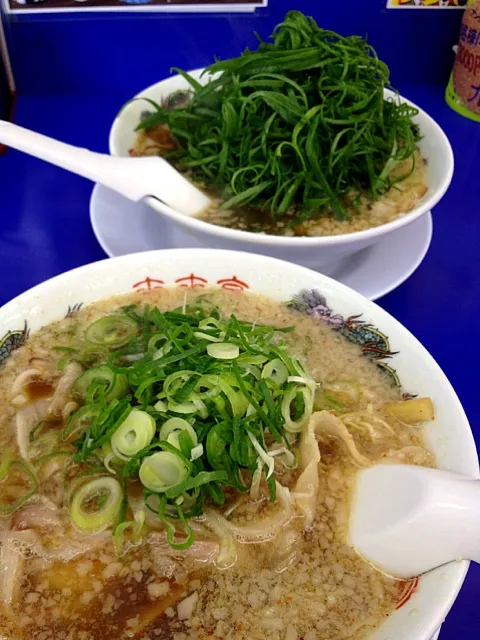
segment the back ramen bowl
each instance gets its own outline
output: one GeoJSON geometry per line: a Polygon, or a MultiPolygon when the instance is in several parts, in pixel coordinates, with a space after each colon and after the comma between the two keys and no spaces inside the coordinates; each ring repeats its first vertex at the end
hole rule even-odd
{"type": "MultiPolygon", "coordinates": [[[[383,225],[347,234],[318,237],[286,237],[248,232],[219,226],[183,214],[152,198],[148,199],[148,204],[158,213],[166,216],[207,247],[248,251],[291,261],[306,267],[319,269],[331,274],[346,257],[379,242],[388,235],[413,222],[430,211],[442,198],[452,179],[454,163],[452,150],[449,142],[441,127],[427,114],[405,98],[398,99],[420,110],[415,119],[423,137],[419,144],[421,152],[427,163],[427,192],[412,210],[383,225]]],[[[110,131],[109,142],[110,153],[115,156],[128,156],[136,141],[135,129],[141,120],[142,113],[153,109],[150,103],[138,98],[146,98],[160,104],[176,91],[189,89],[189,85],[183,77],[176,75],[155,84],[138,94],[117,116],[110,131]]],[[[201,69],[190,72],[192,76],[203,83],[207,83],[209,76],[203,74],[201,69]]],[[[394,97],[393,92],[386,90],[385,97],[394,97]]]]}
{"type": "MultiPolygon", "coordinates": [[[[436,420],[426,426],[424,434],[427,443],[436,456],[438,467],[477,477],[479,469],[475,445],[466,416],[454,391],[441,369],[414,336],[397,321],[376,305],[352,290],[327,277],[293,264],[255,254],[205,249],[175,249],[133,254],[91,264],[60,275],[22,294],[0,309],[0,364],[5,362],[13,350],[29,340],[29,335],[47,324],[73,314],[83,305],[121,293],[147,291],[162,287],[200,288],[211,286],[235,291],[240,296],[252,292],[264,295],[278,302],[296,300],[298,308],[322,323],[330,325],[357,344],[375,343],[376,361],[406,392],[432,398],[436,411],[436,420]]],[[[395,612],[370,636],[369,640],[431,640],[455,600],[467,572],[469,562],[463,561],[449,564],[420,577],[403,583],[402,592],[395,612]]]]}

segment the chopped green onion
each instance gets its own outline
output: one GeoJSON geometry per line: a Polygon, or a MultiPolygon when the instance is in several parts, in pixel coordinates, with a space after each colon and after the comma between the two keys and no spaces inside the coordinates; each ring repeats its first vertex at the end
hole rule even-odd
{"type": "Polygon", "coordinates": [[[99,404],[90,404],[82,407],[71,414],[67,423],[62,433],[62,440],[69,440],[73,435],[77,436],[82,432],[91,427],[94,421],[98,418],[102,411],[102,406],[99,404]]]}
{"type": "Polygon", "coordinates": [[[113,523],[117,517],[123,500],[123,492],[120,483],[115,479],[111,477],[102,477],[89,481],[78,489],[74,495],[71,505],[70,512],[72,521],[77,528],[84,533],[94,533],[113,523]]]}
{"type": "Polygon", "coordinates": [[[38,458],[34,461],[35,468],[38,472],[42,465],[56,458],[64,457],[68,457],[72,458],[72,451],[53,451],[49,453],[42,456],[38,458]]]}
{"type": "Polygon", "coordinates": [[[199,415],[202,419],[206,419],[209,415],[209,412],[205,404],[201,399],[197,397],[193,397],[192,401],[194,405],[197,409],[199,415]]]}
{"type": "Polygon", "coordinates": [[[171,488],[166,491],[166,497],[169,499],[173,499],[187,491],[190,491],[208,483],[226,481],[228,477],[225,471],[218,471],[209,472],[203,471],[199,473],[194,477],[188,478],[180,484],[171,488]]]}
{"type": "Polygon", "coordinates": [[[0,467],[0,482],[4,482],[7,478],[10,481],[3,486],[1,493],[0,508],[0,515],[8,516],[15,512],[37,493],[38,489],[38,482],[35,474],[31,468],[25,463],[19,460],[11,460],[11,451],[7,449],[4,458],[0,467]],[[21,493],[18,489],[21,488],[21,493]]]}
{"type": "Polygon", "coordinates": [[[1,481],[6,477],[12,458],[12,452],[11,448],[6,448],[3,455],[1,464],[0,465],[0,481],[1,481]]]}
{"type": "MultiPolygon", "coordinates": [[[[77,465],[76,477],[102,473],[74,493],[71,510],[72,522],[81,530],[95,530],[112,525],[118,554],[137,541],[143,524],[141,514],[127,520],[127,487],[139,481],[143,486],[145,508],[155,513],[166,528],[168,541],[177,549],[189,548],[193,541],[193,534],[186,519],[204,514],[205,503],[224,504],[226,486],[256,496],[264,473],[272,502],[276,491],[275,457],[279,457],[286,468],[295,469],[297,436],[312,412],[316,384],[279,339],[278,331],[273,327],[240,321],[233,315],[227,320],[222,319],[219,312],[198,301],[175,310],[162,312],[158,308],[129,306],[110,316],[109,323],[124,315],[133,334],[125,341],[108,328],[104,343],[90,347],[102,351],[107,364],[96,362],[76,379],[72,388],[73,397],[83,405],[71,414],[61,436],[73,446],[73,453],[54,450],[46,456],[68,455],[63,482],[68,483],[73,477],[72,465],[77,465]],[[272,435],[279,444],[272,445],[272,435]]],[[[54,424],[48,434],[39,438],[37,448],[53,446],[53,434],[59,433],[54,424]]]]}
{"type": "Polygon", "coordinates": [[[185,518],[183,511],[179,505],[177,507],[177,515],[183,527],[184,532],[187,536],[184,541],[178,542],[175,540],[176,532],[175,526],[167,519],[165,514],[166,504],[166,497],[161,495],[158,514],[159,518],[165,525],[167,529],[167,538],[172,548],[179,551],[188,549],[193,544],[194,538],[192,530],[185,518]]]}
{"type": "Polygon", "coordinates": [[[309,421],[313,410],[313,393],[311,387],[302,387],[292,386],[289,391],[286,392],[282,400],[281,409],[284,420],[285,430],[291,433],[299,433],[305,428],[309,421]],[[303,400],[304,410],[300,416],[292,418],[293,409],[292,405],[297,399],[298,393],[303,400]]]}
{"type": "Polygon", "coordinates": [[[224,343],[216,343],[214,344],[207,345],[207,353],[212,357],[218,359],[227,360],[231,360],[236,358],[239,356],[240,350],[239,346],[234,344],[224,343]]]}
{"type": "Polygon", "coordinates": [[[149,338],[147,347],[147,351],[156,354],[160,349],[164,349],[166,345],[170,342],[167,337],[164,333],[158,333],[149,338]]]}
{"type": "Polygon", "coordinates": [[[72,386],[72,395],[76,400],[84,401],[89,391],[93,391],[93,396],[90,402],[97,402],[101,397],[100,389],[102,389],[105,402],[108,403],[115,399],[119,399],[126,394],[128,387],[126,376],[122,374],[117,374],[113,369],[106,365],[100,365],[100,366],[89,369],[78,377],[72,386]]]}
{"type": "Polygon", "coordinates": [[[198,438],[196,433],[192,426],[185,419],[174,417],[166,421],[161,427],[159,436],[160,440],[168,442],[178,449],[180,449],[179,438],[180,434],[186,431],[191,439],[193,446],[198,445],[198,438]]]}
{"type": "Polygon", "coordinates": [[[200,493],[199,489],[195,489],[190,493],[184,492],[177,497],[173,500],[174,504],[167,503],[166,511],[176,514],[177,513],[176,508],[177,504],[182,506],[182,511],[186,513],[194,511],[198,508],[199,502],[200,493]]]}
{"type": "Polygon", "coordinates": [[[288,370],[284,363],[283,363],[281,359],[277,358],[270,361],[263,367],[261,375],[262,379],[269,379],[276,383],[279,387],[284,384],[288,377],[288,370]]]}
{"type": "Polygon", "coordinates": [[[58,433],[54,431],[51,431],[44,434],[35,440],[30,445],[28,449],[28,458],[32,460],[52,453],[58,443],[58,433]]]}
{"type": "Polygon", "coordinates": [[[250,355],[249,353],[245,353],[240,355],[236,361],[237,364],[242,367],[246,367],[248,365],[261,365],[265,363],[269,360],[269,356],[265,355],[250,355]]]}
{"type": "Polygon", "coordinates": [[[201,443],[197,445],[191,450],[191,461],[193,461],[199,458],[203,455],[204,451],[203,443],[202,445],[201,443]]]}
{"type": "Polygon", "coordinates": [[[42,431],[45,426],[51,424],[48,420],[42,419],[44,420],[41,420],[34,426],[29,435],[29,441],[32,443],[37,436],[39,431],[42,431]]]}
{"type": "Polygon", "coordinates": [[[197,413],[198,409],[196,405],[193,401],[191,402],[177,403],[171,399],[167,406],[169,411],[176,413],[185,414],[193,414],[197,413]]]}
{"type": "Polygon", "coordinates": [[[229,469],[231,465],[231,459],[229,454],[227,451],[227,447],[231,441],[231,429],[229,423],[217,423],[208,433],[206,443],[206,451],[208,461],[212,468],[219,470],[229,469]]]}
{"type": "Polygon", "coordinates": [[[167,403],[162,400],[158,400],[155,404],[154,407],[156,411],[161,412],[167,412],[168,408],[167,403]]]}
{"type": "Polygon", "coordinates": [[[136,546],[141,542],[143,529],[145,522],[145,511],[141,509],[134,514],[134,521],[126,521],[122,522],[115,527],[114,538],[116,551],[118,556],[121,556],[123,552],[125,543],[125,535],[128,530],[131,530],[131,536],[129,542],[130,545],[136,546]]]}
{"type": "Polygon", "coordinates": [[[262,447],[255,436],[250,432],[248,432],[248,436],[254,448],[263,462],[268,468],[268,472],[266,477],[267,481],[274,472],[274,461],[273,457],[266,452],[262,447]]]}
{"type": "MultiPolygon", "coordinates": [[[[199,396],[203,401],[210,399],[214,400],[218,399],[220,391],[224,393],[230,404],[231,410],[233,417],[241,417],[246,413],[248,406],[248,399],[244,393],[237,393],[230,384],[226,381],[227,375],[203,375],[199,380],[197,387],[199,396]],[[201,389],[206,389],[206,391],[201,391],[201,389]]],[[[235,380],[235,385],[239,386],[235,380]]]]}
{"type": "Polygon", "coordinates": [[[219,384],[220,384],[219,376],[206,375],[202,375],[199,379],[197,383],[196,390],[198,397],[204,401],[212,399],[219,394],[220,390],[219,384]]]}
{"type": "Polygon", "coordinates": [[[299,384],[304,385],[312,389],[312,391],[315,391],[318,385],[317,384],[315,380],[301,376],[290,376],[287,378],[287,382],[291,382],[299,384]]]}
{"type": "Polygon", "coordinates": [[[114,349],[122,346],[129,342],[131,338],[137,334],[138,328],[137,323],[127,316],[119,314],[112,314],[99,319],[92,324],[85,330],[85,337],[90,343],[114,349]]]}
{"type": "Polygon", "coordinates": [[[261,372],[259,368],[254,365],[247,365],[243,367],[241,367],[245,370],[244,376],[246,376],[250,374],[253,375],[256,380],[260,380],[261,378],[261,372]]]}
{"type": "Polygon", "coordinates": [[[209,340],[207,341],[213,342],[217,342],[219,343],[223,341],[224,336],[214,336],[210,334],[205,333],[205,332],[198,331],[193,334],[197,339],[209,340]]]}
{"type": "Polygon", "coordinates": [[[84,367],[89,368],[96,365],[104,364],[108,361],[108,357],[109,353],[107,349],[99,345],[91,345],[82,349],[78,355],[74,359],[73,357],[70,359],[78,360],[84,367]]]}
{"type": "Polygon", "coordinates": [[[142,462],[139,472],[140,480],[145,487],[153,492],[162,493],[182,483],[188,476],[189,470],[185,465],[181,457],[168,451],[161,451],[145,458],[142,462]]]}
{"type": "Polygon", "coordinates": [[[132,409],[125,420],[116,430],[111,438],[111,445],[114,455],[121,460],[127,460],[135,455],[149,444],[155,435],[156,427],[155,421],[151,415],[144,411],[136,409],[132,409]]]}
{"type": "MultiPolygon", "coordinates": [[[[184,388],[191,379],[199,375],[196,371],[184,370],[180,370],[166,377],[163,383],[163,392],[167,398],[176,399],[177,394],[184,388]]],[[[193,390],[195,383],[195,378],[191,383],[191,389],[193,390]]]]}
{"type": "Polygon", "coordinates": [[[111,449],[111,447],[108,443],[108,445],[103,445],[103,450],[108,446],[110,450],[106,452],[106,454],[103,459],[103,463],[108,472],[109,471],[112,475],[116,476],[119,471],[110,465],[115,464],[119,466],[123,465],[125,461],[122,460],[115,456],[115,455],[111,449]]]}
{"type": "Polygon", "coordinates": [[[257,465],[253,475],[251,484],[250,489],[250,499],[254,502],[258,501],[260,494],[260,485],[262,476],[264,469],[264,464],[260,456],[258,456],[257,461],[257,465]]]}
{"type": "Polygon", "coordinates": [[[199,322],[199,328],[202,330],[221,330],[225,327],[224,323],[217,319],[213,317],[207,317],[199,322]]]}

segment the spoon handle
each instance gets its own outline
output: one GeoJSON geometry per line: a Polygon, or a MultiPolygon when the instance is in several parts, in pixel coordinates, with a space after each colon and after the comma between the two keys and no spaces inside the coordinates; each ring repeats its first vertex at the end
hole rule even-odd
{"type": "Polygon", "coordinates": [[[166,161],[159,157],[143,157],[139,158],[117,157],[94,152],[58,141],[49,137],[8,122],[0,121],[0,142],[96,182],[100,183],[133,201],[138,201],[147,196],[152,196],[183,213],[190,215],[196,214],[207,207],[210,200],[166,161]]]}
{"type": "Polygon", "coordinates": [[[137,201],[146,195],[143,189],[138,190],[137,184],[126,181],[122,182],[123,176],[118,176],[113,165],[117,159],[61,142],[36,132],[24,128],[9,122],[0,121],[0,141],[4,144],[82,176],[91,180],[99,182],[119,192],[128,198],[137,201]]]}

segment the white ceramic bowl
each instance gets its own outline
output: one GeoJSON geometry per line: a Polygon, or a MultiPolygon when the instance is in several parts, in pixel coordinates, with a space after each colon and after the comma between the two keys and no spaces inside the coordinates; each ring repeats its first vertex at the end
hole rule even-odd
{"type": "MultiPolygon", "coordinates": [[[[247,251],[284,259],[331,274],[343,258],[380,241],[387,235],[414,221],[431,210],[443,196],[452,179],[454,162],[451,146],[443,131],[431,117],[420,109],[416,120],[423,136],[419,145],[427,164],[428,191],[412,211],[384,225],[355,233],[324,237],[285,237],[257,234],[216,226],[195,218],[190,218],[158,201],[149,198],[149,204],[159,213],[167,216],[176,224],[182,226],[184,231],[194,236],[207,247],[247,251]]],[[[135,143],[135,129],[140,121],[142,112],[152,107],[145,100],[134,100],[119,113],[112,126],[109,138],[110,154],[117,156],[127,156],[135,143]]],[[[176,90],[190,88],[182,76],[173,76],[146,89],[136,96],[152,99],[158,104],[176,90]]],[[[209,76],[200,77],[203,70],[195,70],[190,74],[205,84],[209,76]]],[[[402,97],[402,101],[419,108],[402,97]]],[[[386,91],[386,96],[393,96],[392,92],[386,91]]]]}
{"type": "MultiPolygon", "coordinates": [[[[321,322],[333,322],[337,328],[344,327],[353,339],[361,337],[363,332],[369,332],[369,343],[374,338],[376,347],[386,355],[377,362],[401,381],[406,391],[432,397],[436,410],[436,420],[425,429],[425,435],[441,468],[473,476],[478,476],[478,459],[472,434],[465,414],[453,389],[438,365],[412,334],[383,310],[354,291],[320,274],[289,263],[253,254],[202,249],[176,249],[128,255],[88,265],[58,276],[24,293],[0,309],[0,362],[5,360],[12,348],[28,338],[28,333],[75,311],[79,305],[120,293],[165,286],[222,286],[239,291],[248,290],[266,295],[280,301],[288,301],[301,292],[302,305],[321,322]],[[338,316],[351,321],[345,326],[338,316]]],[[[404,592],[397,609],[384,625],[373,634],[369,640],[429,640],[444,620],[463,582],[468,566],[466,561],[445,566],[404,585],[404,592]]]]}

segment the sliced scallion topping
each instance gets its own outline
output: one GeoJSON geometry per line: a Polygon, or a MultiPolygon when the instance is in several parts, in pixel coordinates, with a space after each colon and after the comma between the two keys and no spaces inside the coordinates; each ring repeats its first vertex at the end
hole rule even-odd
{"type": "Polygon", "coordinates": [[[230,360],[234,359],[238,357],[240,353],[240,349],[238,345],[226,343],[216,343],[214,344],[207,345],[207,353],[212,357],[218,359],[226,360],[230,360]]]}
{"type": "Polygon", "coordinates": [[[38,489],[38,482],[34,471],[25,462],[18,460],[12,460],[11,455],[11,451],[7,449],[0,465],[1,498],[0,499],[0,516],[8,516],[15,512],[37,493],[38,489]],[[8,482],[2,483],[8,478],[8,482]]]}
{"type": "Polygon", "coordinates": [[[194,540],[193,532],[186,519],[180,505],[177,505],[177,516],[183,528],[186,538],[180,541],[176,539],[176,528],[166,516],[166,499],[163,495],[160,499],[160,504],[158,514],[159,518],[165,525],[167,529],[167,538],[172,548],[178,551],[188,549],[193,544],[194,540]]]}
{"type": "Polygon", "coordinates": [[[73,436],[77,437],[85,430],[91,427],[95,419],[98,418],[102,411],[102,406],[99,404],[90,404],[82,407],[72,413],[62,433],[62,438],[64,441],[68,440],[73,436]]]}
{"type": "Polygon", "coordinates": [[[268,454],[262,447],[255,436],[249,432],[248,435],[251,441],[253,446],[259,455],[259,456],[262,461],[267,467],[268,471],[266,476],[267,480],[271,477],[274,471],[274,461],[273,457],[268,454]]]}
{"type": "Polygon", "coordinates": [[[95,345],[103,346],[112,349],[120,347],[126,344],[138,332],[138,325],[134,321],[124,314],[111,314],[97,320],[88,327],[85,332],[85,337],[87,341],[95,345]]]}
{"type": "Polygon", "coordinates": [[[173,400],[170,400],[167,406],[169,411],[180,414],[196,414],[198,411],[198,407],[193,401],[189,402],[178,403],[173,400]]]}
{"type": "MultiPolygon", "coordinates": [[[[72,446],[73,452],[53,450],[51,455],[71,455],[64,469],[64,482],[68,485],[79,472],[95,476],[73,494],[71,519],[82,531],[93,531],[115,524],[115,540],[119,553],[127,541],[135,545],[139,526],[136,518],[127,517],[127,490],[133,483],[143,488],[145,509],[153,512],[166,526],[168,539],[175,548],[186,548],[193,543],[193,535],[187,519],[202,514],[207,503],[224,504],[226,487],[258,496],[262,489],[261,478],[265,478],[271,502],[275,500],[277,473],[294,468],[298,434],[304,429],[311,415],[316,384],[302,365],[284,344],[284,334],[291,331],[242,321],[233,315],[224,319],[216,308],[200,298],[194,304],[163,312],[158,308],[131,306],[118,310],[108,322],[127,327],[128,340],[110,336],[108,345],[96,346],[99,360],[92,362],[73,384],[72,395],[81,406],[72,413],[62,433],[62,440],[72,446]],[[125,324],[116,322],[124,315],[129,319],[125,324]],[[282,464],[275,465],[276,455],[282,464]]],[[[49,423],[33,441],[55,431],[55,425],[49,423]]]]}
{"type": "Polygon", "coordinates": [[[159,412],[167,412],[168,408],[168,407],[167,403],[162,400],[159,400],[155,403],[154,408],[155,410],[159,412]]]}
{"type": "Polygon", "coordinates": [[[199,458],[203,455],[204,451],[203,443],[202,445],[201,443],[192,448],[191,453],[191,461],[193,461],[199,458]]]}
{"type": "MultiPolygon", "coordinates": [[[[197,339],[201,339],[219,343],[223,341],[223,336],[217,336],[210,334],[208,334],[204,332],[199,331],[194,333],[194,335],[197,339]]],[[[207,347],[207,351],[208,353],[208,349],[207,347]]],[[[212,355],[211,353],[208,354],[212,355]]]]}
{"type": "Polygon", "coordinates": [[[140,467],[139,474],[140,480],[144,486],[151,491],[158,493],[162,493],[184,482],[188,475],[189,471],[180,457],[168,451],[160,451],[144,459],[140,467]]]}
{"type": "Polygon", "coordinates": [[[59,440],[58,433],[54,431],[50,431],[33,440],[28,449],[28,458],[31,460],[37,459],[47,455],[53,452],[57,445],[59,440]]]}
{"type": "Polygon", "coordinates": [[[12,452],[10,448],[7,448],[4,452],[1,462],[0,467],[0,481],[1,481],[6,477],[12,458],[12,452]]]}
{"type": "Polygon", "coordinates": [[[292,386],[285,394],[283,398],[281,408],[284,421],[284,426],[285,430],[291,433],[300,433],[306,426],[311,416],[313,408],[313,392],[311,388],[307,387],[300,387],[292,386]]]}
{"type": "Polygon", "coordinates": [[[90,481],[79,488],[74,495],[71,505],[70,512],[72,521],[79,530],[85,533],[93,533],[99,531],[105,527],[111,525],[116,519],[123,500],[123,493],[121,485],[115,478],[109,477],[101,477],[90,481]]]}
{"type": "Polygon", "coordinates": [[[134,519],[131,521],[124,521],[117,525],[114,532],[115,550],[116,548],[117,555],[121,556],[125,548],[127,533],[130,533],[129,544],[133,546],[137,546],[141,542],[143,529],[145,522],[145,510],[141,509],[134,514],[134,519]]]}
{"type": "Polygon", "coordinates": [[[283,363],[281,359],[277,358],[270,361],[263,367],[261,375],[262,379],[269,379],[276,383],[279,387],[284,384],[288,377],[288,370],[284,363],[283,363]]]}
{"type": "Polygon", "coordinates": [[[106,365],[102,365],[87,370],[77,378],[72,387],[72,396],[78,400],[83,401],[89,396],[88,400],[93,403],[103,398],[107,403],[120,398],[126,394],[128,387],[127,380],[125,376],[121,374],[117,374],[113,369],[106,365]]]}
{"type": "Polygon", "coordinates": [[[120,425],[113,434],[110,442],[113,454],[118,458],[123,460],[131,458],[148,445],[149,445],[153,438],[155,433],[156,427],[155,421],[149,413],[136,409],[132,409],[125,420],[120,425]]]}
{"type": "Polygon", "coordinates": [[[166,421],[161,427],[159,436],[161,440],[165,440],[180,450],[181,447],[179,441],[181,434],[186,432],[191,440],[191,446],[194,447],[198,444],[198,437],[193,427],[186,420],[174,417],[166,421]]]}

